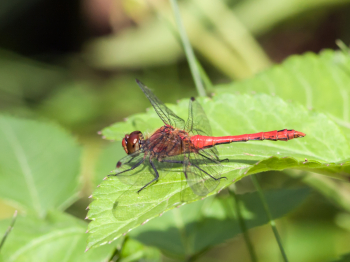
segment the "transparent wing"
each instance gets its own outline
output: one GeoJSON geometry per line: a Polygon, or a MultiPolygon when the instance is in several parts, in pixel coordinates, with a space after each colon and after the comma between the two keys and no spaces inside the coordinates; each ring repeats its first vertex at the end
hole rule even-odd
{"type": "Polygon", "coordinates": [[[136,78],[136,81],[139,86],[151,103],[155,110],[158,115],[165,124],[181,129],[184,129],[185,123],[185,121],[179,117],[172,111],[167,107],[155,96],[151,90],[138,80],[136,78]]]}
{"type": "Polygon", "coordinates": [[[184,158],[184,173],[188,184],[196,195],[204,196],[213,191],[219,185],[223,168],[223,167],[219,161],[217,161],[207,149],[199,151],[199,153],[186,154],[184,158]]]}
{"type": "MultiPolygon", "coordinates": [[[[191,98],[189,103],[189,107],[188,118],[186,122],[185,129],[188,132],[192,134],[196,134],[206,136],[212,136],[212,131],[209,120],[203,108],[198,101],[197,101],[193,98],[191,98]]],[[[213,147],[208,150],[208,154],[210,154],[212,159],[213,158],[219,160],[217,148],[213,147]]]]}
{"type": "Polygon", "coordinates": [[[186,131],[201,135],[208,136],[212,136],[212,132],[210,124],[208,118],[199,102],[197,101],[192,97],[190,100],[189,105],[188,119],[186,122],[185,129],[186,131]]]}

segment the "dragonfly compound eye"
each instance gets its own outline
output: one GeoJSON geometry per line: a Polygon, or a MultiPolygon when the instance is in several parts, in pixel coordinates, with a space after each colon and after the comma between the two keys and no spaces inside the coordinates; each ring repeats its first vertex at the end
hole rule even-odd
{"type": "Polygon", "coordinates": [[[126,153],[130,154],[134,153],[136,151],[140,150],[142,143],[142,141],[143,137],[141,132],[139,131],[133,131],[129,136],[127,140],[126,147],[128,152],[126,153]]]}
{"type": "Polygon", "coordinates": [[[129,154],[128,148],[127,147],[129,136],[129,134],[126,134],[124,139],[122,141],[122,145],[126,153],[129,154]]]}

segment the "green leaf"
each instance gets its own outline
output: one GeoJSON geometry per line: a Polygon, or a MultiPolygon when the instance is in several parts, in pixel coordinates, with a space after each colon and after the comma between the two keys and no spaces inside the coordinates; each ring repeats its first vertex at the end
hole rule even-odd
{"type": "Polygon", "coordinates": [[[276,66],[259,74],[253,78],[240,82],[223,85],[215,91],[217,94],[224,93],[244,93],[261,92],[272,95],[276,95],[284,99],[301,103],[309,109],[314,109],[326,114],[334,121],[343,128],[345,134],[350,140],[350,55],[340,51],[325,50],[319,55],[312,53],[307,53],[301,56],[293,56],[289,58],[280,65],[276,66]]]}
{"type": "MultiPolygon", "coordinates": [[[[289,141],[254,141],[218,146],[221,159],[229,158],[230,162],[223,162],[224,167],[223,176],[227,177],[227,180],[222,179],[219,187],[210,194],[215,194],[224,187],[250,174],[271,170],[282,170],[286,168],[296,168],[326,172],[330,175],[335,175],[343,167],[349,165],[350,148],[347,141],[337,125],[324,115],[309,111],[300,105],[287,103],[279,98],[262,95],[253,96],[225,94],[217,96],[212,99],[204,98],[198,99],[205,110],[212,125],[213,135],[232,135],[288,128],[292,128],[307,133],[306,137],[289,141]]],[[[185,179],[181,169],[173,169],[168,175],[139,194],[135,193],[140,189],[140,185],[132,186],[121,183],[118,177],[110,177],[101,184],[93,193],[94,200],[91,204],[88,216],[92,221],[89,225],[90,236],[88,242],[88,247],[95,247],[109,242],[154,217],[181,204],[181,195],[186,195],[188,202],[194,201],[199,199],[187,185],[179,186],[185,179]]],[[[122,139],[124,134],[136,130],[152,130],[163,125],[153,110],[145,114],[141,114],[130,117],[126,122],[116,124],[103,130],[103,135],[108,139],[122,139]]],[[[177,106],[169,106],[172,110],[180,116],[186,118],[188,101],[183,99],[177,106]]],[[[145,176],[150,175],[146,169],[139,172],[145,176]]],[[[118,158],[113,163],[117,162],[118,158]]]]}
{"type": "Polygon", "coordinates": [[[57,125],[50,123],[45,123],[6,116],[0,116],[0,197],[15,205],[29,212],[34,212],[42,218],[49,209],[64,208],[77,198],[77,193],[80,157],[80,149],[72,137],[65,131],[57,125]]]}
{"type": "MultiPolygon", "coordinates": [[[[4,260],[13,262],[30,261],[84,261],[88,262],[99,261],[106,261],[112,254],[114,247],[110,245],[89,251],[85,253],[85,248],[87,236],[85,233],[86,227],[86,223],[76,218],[58,211],[48,212],[47,216],[44,220],[31,216],[19,216],[11,233],[8,237],[3,247],[2,254],[4,260]]],[[[3,235],[9,223],[9,220],[2,220],[0,223],[0,235],[3,235]]]]}
{"type": "Polygon", "coordinates": [[[93,187],[94,186],[96,186],[100,184],[103,178],[115,168],[117,160],[120,159],[125,156],[125,152],[123,148],[120,143],[111,143],[105,147],[99,156],[98,159],[96,166],[95,174],[92,180],[93,187]]]}
{"type": "MultiPolygon", "coordinates": [[[[223,198],[208,198],[203,201],[199,201],[168,212],[161,217],[156,218],[145,225],[131,232],[130,236],[140,241],[146,245],[158,247],[162,252],[184,257],[192,256],[202,251],[211,246],[221,243],[230,238],[236,237],[241,231],[236,211],[234,198],[229,197],[223,198]]],[[[299,188],[295,189],[281,189],[272,191],[268,191],[264,193],[272,213],[274,219],[281,217],[295,208],[307,197],[310,191],[308,188],[299,188]]],[[[240,203],[241,212],[248,229],[268,223],[268,219],[264,210],[261,204],[261,200],[257,192],[238,195],[240,203]]]]}
{"type": "Polygon", "coordinates": [[[128,238],[126,242],[123,246],[121,252],[120,260],[117,260],[123,262],[142,261],[147,262],[147,261],[151,262],[162,261],[160,252],[158,249],[151,247],[145,246],[139,242],[130,238],[128,238]]]}
{"type": "Polygon", "coordinates": [[[346,262],[350,261],[350,253],[342,255],[343,256],[339,259],[333,261],[335,262],[346,262]]]}

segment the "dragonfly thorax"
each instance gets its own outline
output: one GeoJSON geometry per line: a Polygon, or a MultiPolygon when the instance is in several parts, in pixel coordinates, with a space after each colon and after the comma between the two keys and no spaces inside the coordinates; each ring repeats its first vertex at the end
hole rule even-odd
{"type": "Polygon", "coordinates": [[[141,149],[142,145],[142,141],[144,140],[143,135],[140,131],[135,131],[133,132],[125,135],[124,139],[122,141],[122,145],[124,149],[127,154],[131,154],[141,149]]]}

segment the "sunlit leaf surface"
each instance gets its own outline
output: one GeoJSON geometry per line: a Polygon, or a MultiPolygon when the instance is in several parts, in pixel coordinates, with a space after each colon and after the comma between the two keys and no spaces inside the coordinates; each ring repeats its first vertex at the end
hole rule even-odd
{"type": "Polygon", "coordinates": [[[0,115],[0,197],[29,212],[34,212],[42,218],[49,209],[62,208],[66,207],[76,196],[77,192],[80,158],[80,149],[72,137],[58,126],[53,124],[21,119],[0,115]]]}
{"type": "MultiPolygon", "coordinates": [[[[221,162],[224,166],[223,176],[228,177],[210,194],[214,194],[224,187],[250,174],[271,170],[282,170],[288,168],[304,169],[334,175],[349,164],[350,149],[347,140],[337,126],[327,116],[305,109],[302,105],[287,103],[279,98],[263,95],[254,96],[225,94],[216,96],[212,99],[204,98],[199,100],[206,112],[211,123],[214,135],[234,135],[287,128],[296,130],[306,133],[306,137],[292,140],[287,142],[281,141],[252,141],[245,143],[217,146],[222,160],[228,157],[229,161],[221,162]]],[[[187,185],[180,168],[172,168],[168,174],[157,182],[141,192],[137,193],[141,186],[136,181],[134,186],[121,181],[116,177],[111,177],[104,181],[100,185],[93,193],[93,200],[87,217],[93,221],[89,224],[89,234],[88,247],[93,247],[108,243],[165,211],[173,208],[182,204],[182,196],[186,196],[186,202],[191,202],[199,199],[187,185]]],[[[137,130],[146,130],[151,131],[163,125],[152,109],[145,114],[141,114],[130,117],[126,122],[116,124],[103,130],[103,135],[108,139],[121,140],[125,134],[137,130]]],[[[183,99],[177,106],[169,106],[180,116],[186,119],[188,101],[183,99]]],[[[150,176],[149,170],[141,168],[135,172],[141,176],[150,176]]],[[[120,159],[115,159],[115,163],[120,159]]]]}

